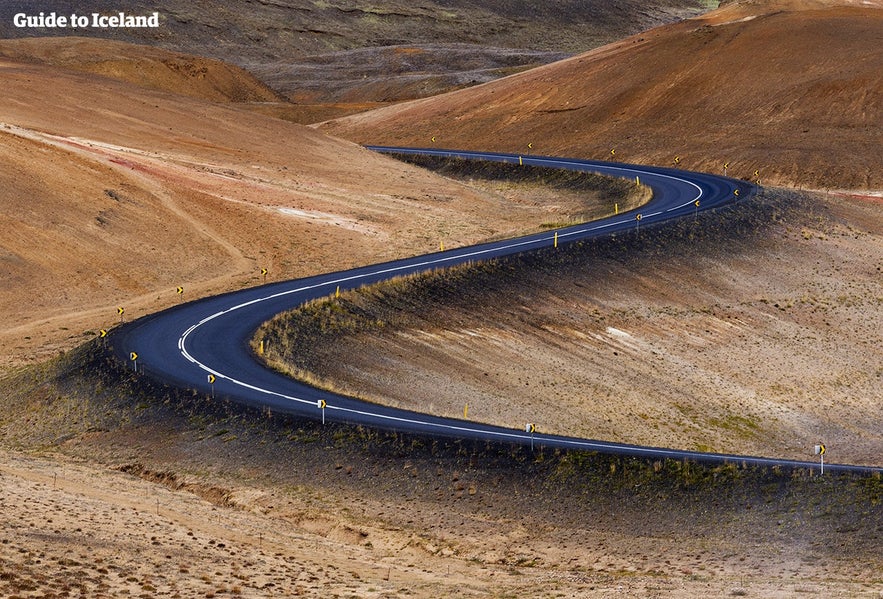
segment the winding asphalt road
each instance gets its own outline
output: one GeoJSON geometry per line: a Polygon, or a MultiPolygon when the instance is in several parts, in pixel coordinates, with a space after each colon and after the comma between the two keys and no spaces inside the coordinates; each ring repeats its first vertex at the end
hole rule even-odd
{"type": "MultiPolygon", "coordinates": [[[[137,353],[137,368],[153,379],[186,389],[194,389],[249,406],[266,407],[275,412],[422,434],[586,450],[636,456],[798,467],[819,467],[816,462],[784,461],[766,458],[678,451],[542,434],[542,422],[533,433],[526,431],[526,423],[512,423],[512,429],[463,420],[449,419],[377,405],[319,390],[272,371],[257,361],[248,344],[256,329],[273,316],[315,298],[397,276],[551,247],[555,241],[564,244],[653,225],[746,199],[757,190],[748,182],[718,176],[661,168],[592,161],[492,153],[380,147],[371,147],[378,152],[416,153],[510,162],[549,167],[580,170],[633,179],[653,188],[653,199],[641,208],[606,219],[509,240],[466,247],[344,271],[260,286],[191,302],[140,319],[113,330],[108,340],[117,358],[132,367],[131,353],[137,353]]],[[[851,466],[826,464],[826,470],[880,471],[851,466]]]]}

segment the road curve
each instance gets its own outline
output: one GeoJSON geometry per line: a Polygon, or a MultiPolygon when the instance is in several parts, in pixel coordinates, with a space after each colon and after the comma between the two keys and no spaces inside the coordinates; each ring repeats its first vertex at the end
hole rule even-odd
{"type": "MultiPolygon", "coordinates": [[[[343,271],[245,289],[184,304],[116,328],[107,339],[117,359],[131,366],[131,353],[137,354],[137,368],[153,379],[182,388],[193,389],[242,404],[298,416],[422,434],[594,451],[652,458],[688,459],[713,463],[729,462],[806,468],[818,467],[817,463],[748,456],[698,453],[543,434],[541,422],[533,433],[526,431],[526,423],[512,423],[512,429],[469,421],[443,418],[374,404],[319,390],[281,375],[260,363],[250,350],[249,341],[258,327],[275,315],[322,296],[403,275],[551,247],[555,241],[564,244],[653,225],[749,198],[756,190],[750,183],[730,178],[673,169],[570,159],[506,154],[368,146],[374,151],[424,154],[512,162],[556,168],[581,170],[631,179],[638,178],[653,189],[653,199],[639,209],[598,221],[503,241],[481,244],[343,271]]],[[[875,473],[883,469],[831,464],[826,464],[825,469],[875,473]]]]}

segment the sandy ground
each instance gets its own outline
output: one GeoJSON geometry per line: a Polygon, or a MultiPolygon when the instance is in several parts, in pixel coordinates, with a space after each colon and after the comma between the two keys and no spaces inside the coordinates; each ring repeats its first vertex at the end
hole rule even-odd
{"type": "Polygon", "coordinates": [[[300,126],[237,108],[131,86],[123,82],[38,65],[0,62],[5,82],[0,99],[0,175],[7,190],[0,199],[2,255],[0,308],[5,317],[0,332],[0,362],[7,364],[42,358],[71,347],[119,321],[116,308],[123,307],[128,320],[187,299],[263,281],[259,269],[268,268],[267,280],[276,280],[437,250],[531,229],[579,205],[580,198],[559,198],[548,204],[515,200],[442,178],[300,126]],[[174,292],[179,285],[185,288],[184,299],[174,292]]]}
{"type": "MultiPolygon", "coordinates": [[[[97,465],[92,449],[102,457],[119,437],[92,434],[68,446],[63,454],[0,453],[0,593],[7,597],[88,596],[251,597],[290,596],[327,597],[509,597],[600,597],[643,596],[688,598],[739,596],[790,597],[797,595],[878,598],[882,591],[879,569],[866,542],[860,550],[847,546],[851,531],[831,531],[822,524],[831,514],[822,501],[809,508],[797,499],[770,509],[768,500],[749,501],[709,513],[630,506],[631,498],[613,505],[603,492],[579,509],[565,514],[540,493],[508,484],[480,468],[429,467],[421,458],[399,460],[394,491],[382,482],[368,488],[363,477],[374,467],[355,456],[325,448],[329,461],[301,463],[296,469],[310,471],[270,482],[262,472],[269,466],[251,451],[250,465],[223,458],[212,450],[238,452],[237,441],[198,443],[205,455],[201,467],[186,458],[164,464],[177,470],[148,471],[138,464],[97,465]]],[[[142,458],[189,448],[183,437],[146,430],[124,438],[138,444],[142,458]]]]}

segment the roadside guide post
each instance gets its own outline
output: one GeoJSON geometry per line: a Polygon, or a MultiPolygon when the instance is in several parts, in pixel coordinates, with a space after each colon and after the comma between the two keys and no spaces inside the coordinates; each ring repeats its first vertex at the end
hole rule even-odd
{"type": "Polygon", "coordinates": [[[534,434],[537,426],[533,423],[529,423],[525,425],[525,432],[530,433],[531,443],[531,450],[534,451],[534,434]]]}
{"type": "Polygon", "coordinates": [[[823,475],[824,473],[824,455],[826,451],[825,444],[820,443],[814,447],[814,454],[819,455],[820,459],[820,474],[823,475]]]}
{"type": "Polygon", "coordinates": [[[210,373],[207,377],[207,381],[211,386],[211,396],[213,400],[215,396],[214,391],[214,383],[216,379],[214,375],[210,373]]]}
{"type": "Polygon", "coordinates": [[[325,409],[327,406],[327,404],[325,400],[319,399],[321,400],[317,400],[317,407],[321,410],[322,414],[322,423],[324,426],[325,422],[325,409]]]}

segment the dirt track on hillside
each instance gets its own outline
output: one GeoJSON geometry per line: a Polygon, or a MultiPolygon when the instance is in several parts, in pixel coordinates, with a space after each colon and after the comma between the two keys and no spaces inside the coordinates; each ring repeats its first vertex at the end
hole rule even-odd
{"type": "Polygon", "coordinates": [[[4,89],[0,98],[0,152],[5,160],[0,172],[6,191],[0,199],[4,272],[0,303],[5,319],[0,331],[0,364],[29,362],[71,347],[119,321],[116,307],[124,307],[126,320],[181,302],[174,289],[183,285],[186,299],[261,282],[260,268],[269,268],[268,281],[294,277],[421,253],[532,229],[579,204],[580,198],[555,198],[550,202],[522,201],[439,177],[300,126],[236,108],[141,88],[88,74],[71,73],[40,65],[3,62],[4,89]]]}

